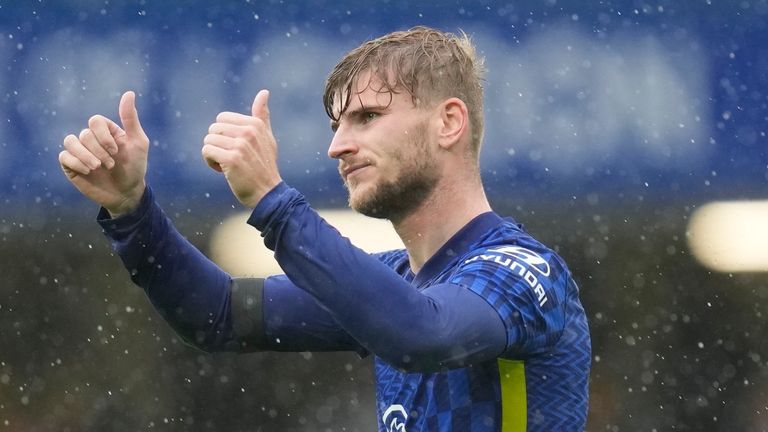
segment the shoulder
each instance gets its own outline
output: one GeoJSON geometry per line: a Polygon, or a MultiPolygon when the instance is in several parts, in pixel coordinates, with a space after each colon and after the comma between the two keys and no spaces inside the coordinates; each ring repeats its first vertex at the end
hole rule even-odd
{"type": "Polygon", "coordinates": [[[566,304],[577,296],[570,272],[556,252],[535,239],[516,225],[503,224],[491,231],[462,257],[450,281],[465,286],[485,299],[497,310],[507,329],[508,337],[508,354],[534,353],[552,347],[559,339],[566,323],[566,304]]]}
{"type": "Polygon", "coordinates": [[[467,253],[462,256],[455,271],[453,281],[458,282],[484,292],[493,291],[515,296],[523,294],[531,304],[546,305],[551,306],[564,298],[570,273],[565,264],[555,251],[540,242],[512,222],[506,221],[488,233],[473,246],[467,253]]]}
{"type": "Polygon", "coordinates": [[[489,232],[472,247],[462,258],[460,266],[475,262],[481,263],[486,262],[491,265],[516,268],[522,266],[544,277],[553,276],[565,270],[564,262],[555,251],[537,240],[525,231],[517,224],[510,220],[505,220],[504,222],[489,232]]]}

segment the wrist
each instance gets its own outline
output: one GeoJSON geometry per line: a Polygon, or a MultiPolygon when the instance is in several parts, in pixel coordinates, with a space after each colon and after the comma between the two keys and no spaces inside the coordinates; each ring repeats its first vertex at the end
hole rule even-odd
{"type": "Polygon", "coordinates": [[[104,208],[109,212],[111,218],[116,218],[132,212],[138,208],[144,195],[146,187],[146,183],[142,182],[141,186],[136,188],[136,191],[123,197],[122,201],[104,208]]]}
{"type": "Polygon", "coordinates": [[[250,209],[254,209],[263,199],[271,191],[281,183],[283,179],[279,178],[265,188],[257,193],[255,193],[246,199],[241,199],[240,201],[246,208],[250,209]]]}

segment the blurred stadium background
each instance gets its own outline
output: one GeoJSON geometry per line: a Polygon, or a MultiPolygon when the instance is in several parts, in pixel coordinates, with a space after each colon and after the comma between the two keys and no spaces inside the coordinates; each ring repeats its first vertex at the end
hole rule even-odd
{"type": "MultiPolygon", "coordinates": [[[[344,52],[370,37],[419,24],[469,32],[487,61],[487,131],[483,157],[485,183],[496,211],[514,217],[567,259],[579,284],[593,331],[593,360],[589,431],[760,431],[768,429],[768,345],[765,327],[768,291],[768,210],[768,157],[765,150],[768,119],[768,5],[765,0],[668,0],[457,2],[248,1],[198,2],[0,1],[0,431],[134,431],[138,430],[231,431],[369,431],[375,423],[371,363],[349,354],[204,355],[181,343],[131,282],[94,222],[96,208],[79,197],[58,170],[57,156],[63,136],[80,130],[94,112],[116,117],[117,100],[125,89],[137,90],[140,115],[152,142],[149,177],[164,208],[193,243],[228,266],[236,266],[218,244],[231,244],[228,219],[242,216],[224,181],[201,162],[200,148],[205,129],[220,110],[247,111],[257,90],[268,87],[283,177],[328,214],[355,230],[362,222],[344,222],[345,193],[326,151],[331,135],[320,101],[324,76],[344,52]]],[[[388,235],[386,223],[363,231],[388,235]]]]}

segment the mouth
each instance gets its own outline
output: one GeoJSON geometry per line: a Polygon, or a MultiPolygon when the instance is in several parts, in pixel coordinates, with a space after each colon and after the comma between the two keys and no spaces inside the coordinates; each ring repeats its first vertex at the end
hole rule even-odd
{"type": "Polygon", "coordinates": [[[361,162],[363,163],[354,164],[344,167],[340,169],[342,177],[346,181],[349,177],[353,176],[362,170],[372,165],[367,162],[361,162]]]}

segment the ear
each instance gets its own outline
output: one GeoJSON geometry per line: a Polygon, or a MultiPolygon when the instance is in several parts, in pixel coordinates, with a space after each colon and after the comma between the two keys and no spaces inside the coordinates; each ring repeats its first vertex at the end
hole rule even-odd
{"type": "Polygon", "coordinates": [[[439,119],[437,119],[438,129],[438,143],[441,148],[448,150],[454,148],[467,134],[469,130],[469,119],[468,110],[465,103],[460,98],[452,97],[442,102],[438,107],[438,111],[439,119]]]}

